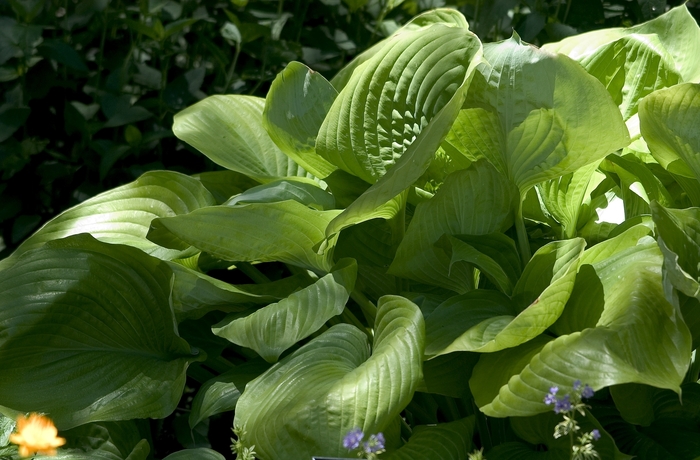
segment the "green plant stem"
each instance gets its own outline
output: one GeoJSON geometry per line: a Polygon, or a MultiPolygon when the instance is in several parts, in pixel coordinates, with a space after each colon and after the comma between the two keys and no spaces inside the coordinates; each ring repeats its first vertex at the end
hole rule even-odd
{"type": "Polygon", "coordinates": [[[241,52],[241,48],[240,44],[237,44],[233,59],[231,65],[230,65],[226,75],[226,81],[224,89],[224,93],[227,94],[229,90],[232,83],[234,73],[237,63],[240,52],[241,52]]]}
{"type": "Polygon", "coordinates": [[[515,220],[519,249],[523,266],[525,268],[531,257],[531,252],[527,232],[525,226],[523,214],[523,207],[524,197],[521,197],[518,207],[517,214],[515,220]]]}
{"type": "Polygon", "coordinates": [[[356,288],[351,292],[350,297],[359,305],[368,324],[373,329],[375,321],[377,312],[377,308],[361,291],[356,288]]]}
{"type": "Polygon", "coordinates": [[[263,273],[250,263],[246,262],[239,262],[234,265],[242,272],[257,284],[268,283],[272,281],[263,273]]]}

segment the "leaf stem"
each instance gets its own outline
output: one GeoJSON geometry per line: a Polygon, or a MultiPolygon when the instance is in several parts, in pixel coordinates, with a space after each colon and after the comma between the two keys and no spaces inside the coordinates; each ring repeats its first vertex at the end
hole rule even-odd
{"type": "Polygon", "coordinates": [[[377,312],[377,308],[361,291],[356,288],[351,292],[350,296],[360,307],[370,328],[374,328],[375,321],[377,312]]]}
{"type": "Polygon", "coordinates": [[[525,268],[531,257],[531,252],[527,232],[525,226],[523,214],[523,206],[524,198],[521,197],[518,207],[518,209],[515,221],[519,249],[523,266],[525,268]]]}
{"type": "Polygon", "coordinates": [[[257,284],[269,283],[271,281],[267,276],[254,266],[247,262],[238,262],[234,265],[242,272],[257,284]]]}

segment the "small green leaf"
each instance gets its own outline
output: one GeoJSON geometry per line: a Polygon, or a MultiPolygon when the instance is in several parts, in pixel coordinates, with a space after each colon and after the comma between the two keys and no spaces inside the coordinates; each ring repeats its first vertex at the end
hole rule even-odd
{"type": "Polygon", "coordinates": [[[297,177],[289,177],[291,178],[275,180],[268,183],[250,188],[226,201],[223,205],[230,206],[246,203],[263,203],[278,202],[288,200],[293,200],[310,207],[321,210],[327,210],[335,208],[335,200],[333,195],[319,187],[318,183],[310,179],[297,177]]]}
{"type": "Polygon", "coordinates": [[[415,428],[407,443],[398,450],[386,456],[386,460],[413,460],[417,459],[428,460],[467,459],[467,455],[471,452],[473,447],[472,438],[474,430],[474,416],[449,423],[443,423],[432,426],[419,426],[415,428]]]}
{"type": "Polygon", "coordinates": [[[58,454],[52,458],[58,460],[147,460],[150,449],[147,439],[143,439],[134,420],[124,422],[99,422],[86,424],[61,433],[59,434],[67,440],[66,444],[58,449],[58,454]]]}

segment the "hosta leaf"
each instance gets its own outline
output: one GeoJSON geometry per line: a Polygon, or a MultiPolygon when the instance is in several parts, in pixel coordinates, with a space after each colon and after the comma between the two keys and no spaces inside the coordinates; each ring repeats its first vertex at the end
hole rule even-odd
{"type": "MultiPolygon", "coordinates": [[[[255,445],[259,457],[263,460],[280,458],[310,458],[314,456],[340,456],[348,453],[341,444],[345,433],[358,426],[366,433],[375,433],[386,429],[410,401],[421,377],[421,370],[424,336],[422,316],[417,306],[402,297],[386,296],[379,300],[373,350],[370,356],[366,333],[348,324],[336,325],[275,365],[265,373],[248,384],[237,405],[234,423],[247,429],[246,443],[255,445]]],[[[395,443],[398,432],[387,436],[387,444],[395,443]]]]}
{"type": "Polygon", "coordinates": [[[474,367],[479,360],[480,354],[463,352],[461,353],[452,353],[440,356],[423,363],[423,370],[424,378],[422,383],[416,391],[441,395],[457,398],[470,397],[468,382],[474,367]]]}
{"type": "Polygon", "coordinates": [[[178,334],[169,299],[172,273],[165,263],[127,246],[101,243],[88,235],[80,235],[49,243],[22,256],[15,265],[5,270],[0,285],[0,322],[3,332],[0,336],[0,366],[3,370],[3,378],[0,382],[0,404],[21,411],[39,411],[49,413],[59,428],[66,429],[92,421],[166,417],[175,409],[185,384],[185,372],[190,361],[201,359],[178,334]]]}
{"type": "Polygon", "coordinates": [[[438,307],[426,320],[426,355],[430,356],[459,351],[492,352],[517,346],[538,336],[554,323],[561,314],[573,288],[576,275],[577,262],[585,244],[581,238],[550,243],[536,252],[525,269],[513,293],[513,301],[497,291],[478,290],[450,299],[438,307]]]}
{"type": "Polygon", "coordinates": [[[520,276],[520,259],[514,241],[502,233],[495,233],[481,236],[460,235],[456,236],[445,235],[435,244],[451,254],[450,266],[459,262],[466,262],[474,266],[496,286],[503,293],[510,295],[517,280],[520,276]]]}
{"type": "Polygon", "coordinates": [[[354,259],[342,259],[330,272],[311,285],[296,292],[276,303],[267,306],[245,317],[223,322],[212,328],[213,333],[238,345],[253,349],[268,362],[274,363],[285,350],[318,330],[326,321],[342,312],[354,286],[357,274],[357,264],[354,259]]]}
{"type": "Polygon", "coordinates": [[[197,319],[214,310],[230,313],[237,312],[242,312],[283,299],[298,289],[307,285],[306,276],[302,275],[296,275],[268,283],[243,285],[233,285],[188,268],[174,262],[169,263],[175,277],[172,296],[173,309],[178,322],[188,319],[197,319]]]}
{"type": "Polygon", "coordinates": [[[319,187],[315,181],[305,178],[288,178],[275,180],[265,184],[253,187],[231,198],[224,203],[227,206],[231,206],[244,203],[266,203],[293,200],[305,205],[321,210],[333,209],[335,206],[335,200],[333,195],[319,187]]]}
{"type": "Polygon", "coordinates": [[[394,33],[391,37],[381,41],[358,56],[337,73],[331,80],[332,85],[339,91],[343,89],[347,84],[355,69],[378,53],[389,43],[391,38],[407,31],[429,27],[434,24],[443,24],[443,25],[468,29],[468,24],[462,13],[454,9],[442,8],[438,8],[423,13],[415,17],[401,28],[394,33]]]}
{"type": "MultiPolygon", "coordinates": [[[[576,60],[590,59],[597,54],[610,53],[617,45],[618,53],[624,51],[624,55],[617,57],[617,60],[629,60],[626,66],[618,67],[613,64],[613,69],[620,69],[617,78],[625,77],[626,72],[633,69],[635,64],[633,58],[645,57],[633,53],[629,43],[620,49],[625,42],[619,40],[632,36],[632,41],[646,41],[651,50],[643,50],[643,52],[652,52],[658,55],[657,61],[663,58],[673,64],[673,70],[680,74],[684,81],[694,81],[700,77],[700,62],[696,59],[700,51],[700,28],[684,4],[651,21],[628,28],[614,28],[599,30],[577,35],[555,43],[544,45],[545,50],[566,54],[576,60]]],[[[630,74],[631,78],[636,79],[648,72],[652,77],[656,76],[656,68],[652,66],[650,71],[649,67],[641,67],[639,72],[630,74]]],[[[654,60],[640,60],[648,66],[654,63],[654,60]]],[[[632,85],[625,89],[630,90],[636,86],[632,85]]]]}
{"type": "Polygon", "coordinates": [[[39,247],[49,241],[81,233],[89,233],[97,239],[108,243],[125,244],[138,248],[156,257],[168,260],[182,256],[187,247],[176,250],[167,250],[145,239],[151,222],[155,218],[184,214],[201,207],[215,204],[213,196],[197,180],[176,172],[164,171],[147,172],[134,182],[102,193],[64,212],[46,224],[20,246],[11,257],[0,262],[0,268],[8,267],[24,252],[39,247]]]}
{"type": "MultiPolygon", "coordinates": [[[[480,42],[474,35],[462,29],[434,25],[435,31],[427,35],[459,40],[451,54],[444,55],[446,48],[435,56],[445,56],[445,63],[453,61],[454,67],[441,76],[422,66],[423,78],[420,89],[406,83],[410,73],[395,74],[421,64],[414,59],[409,62],[401,61],[394,72],[391,67],[381,67],[389,75],[372,74],[371,64],[378,64],[370,60],[362,67],[367,72],[358,75],[340,95],[334,104],[339,112],[337,119],[332,118],[333,107],[322,127],[316,150],[322,153],[321,140],[325,129],[329,130],[329,141],[338,142],[344,153],[343,161],[349,161],[354,167],[339,166],[375,183],[333,221],[327,231],[328,237],[350,225],[364,221],[378,209],[418,180],[429,167],[436,151],[462,106],[474,70],[482,59],[480,42]],[[374,86],[366,87],[375,75],[377,84],[385,85],[393,100],[398,94],[395,90],[410,92],[410,99],[396,101],[396,109],[389,98],[372,93],[374,86]],[[360,102],[353,99],[350,88],[358,88],[358,98],[369,97],[363,91],[370,91],[369,109],[355,112],[348,109],[360,102]],[[368,161],[388,161],[376,167],[366,164],[367,174],[359,174],[361,166],[356,160],[356,155],[368,161]],[[342,123],[357,126],[353,132],[337,131],[338,137],[334,140],[333,131],[342,128],[342,123]],[[387,139],[375,136],[392,126],[395,131],[385,133],[393,144],[387,144],[387,139]],[[358,141],[364,154],[352,151],[358,141]],[[377,174],[372,178],[367,175],[370,169],[377,174]],[[405,114],[398,111],[399,107],[406,108],[405,114]],[[446,87],[444,79],[453,83],[446,87]],[[459,74],[462,79],[455,79],[455,74],[459,74]]],[[[403,37],[391,48],[394,53],[406,50],[403,60],[423,52],[415,47],[424,41],[422,33],[416,32],[408,37],[403,37]]]]}
{"type": "Polygon", "coordinates": [[[202,384],[192,403],[192,407],[189,417],[189,425],[192,429],[203,420],[213,415],[234,410],[241,393],[247,383],[257,377],[269,368],[269,365],[261,360],[253,360],[237,366],[230,370],[202,384]]]}
{"type": "Polygon", "coordinates": [[[545,52],[520,41],[515,34],[510,40],[484,46],[484,55],[492,66],[481,66],[472,83],[465,106],[470,114],[463,116],[465,123],[464,136],[486,137],[486,143],[462,141],[463,145],[472,146],[477,149],[462,152],[469,158],[484,156],[520,188],[522,194],[535,184],[573,172],[586,165],[600,160],[608,154],[629,144],[629,134],[618,109],[602,85],[568,57],[545,52]],[[486,127],[485,135],[478,131],[482,125],[486,127]]]}
{"type": "Polygon", "coordinates": [[[390,38],[384,47],[356,70],[331,107],[320,129],[316,145],[317,152],[332,163],[370,183],[374,183],[392,167],[426,126],[450,100],[457,89],[463,86],[472,60],[480,50],[480,44],[474,34],[465,29],[437,24],[427,28],[403,33],[390,38]]]}
{"type": "Polygon", "coordinates": [[[432,199],[418,205],[413,218],[400,245],[390,270],[392,274],[443,287],[458,292],[465,292],[473,287],[473,276],[470,269],[463,264],[451,264],[450,258],[444,250],[434,246],[443,234],[454,235],[482,235],[504,231],[512,225],[516,200],[519,192],[509,183],[490,165],[483,161],[474,164],[469,169],[457,171],[447,176],[444,183],[432,199]]]}
{"type": "Polygon", "coordinates": [[[196,174],[192,176],[201,182],[212,194],[216,200],[215,204],[221,204],[233,196],[241,193],[248,189],[259,185],[258,182],[238,172],[226,170],[220,171],[212,171],[196,174]]]}
{"type": "Polygon", "coordinates": [[[338,94],[336,90],[323,76],[300,63],[293,61],[274,79],[267,94],[263,116],[263,124],[271,138],[279,148],[297,163],[316,177],[325,178],[338,168],[316,154],[315,147],[316,138],[325,117],[338,94]]]}
{"type": "Polygon", "coordinates": [[[319,256],[312,248],[324,239],[326,226],[340,211],[319,211],[313,210],[295,201],[281,202],[239,205],[231,207],[221,206],[204,208],[186,215],[154,220],[148,238],[164,246],[180,248],[191,245],[225,260],[256,262],[280,261],[313,270],[330,271],[332,264],[331,251],[319,256]]]}
{"type": "Polygon", "coordinates": [[[263,112],[265,100],[257,97],[237,95],[218,95],[209,97],[176,114],[174,118],[173,131],[177,137],[191,145],[216,163],[228,169],[239,172],[259,181],[264,182],[277,178],[289,176],[307,176],[306,171],[278,148],[272,140],[263,126],[263,112]]]}
{"type": "MultiPolygon", "coordinates": [[[[576,379],[586,382],[595,389],[623,383],[641,383],[678,392],[690,359],[691,336],[677,308],[668,303],[664,295],[660,270],[662,257],[657,244],[643,239],[638,245],[621,251],[611,258],[593,266],[603,286],[605,306],[595,327],[559,337],[546,345],[520,373],[510,378],[507,384],[501,387],[497,398],[480,408],[485,414],[493,416],[530,415],[548,410],[542,401],[551,386],[556,386],[568,390],[576,379]]],[[[472,378],[477,375],[476,368],[472,378]]]]}
{"type": "Polygon", "coordinates": [[[150,449],[149,444],[140,434],[138,428],[134,422],[100,422],[88,424],[60,433],[67,441],[65,445],[58,449],[58,454],[52,458],[59,460],[147,460],[150,449]]]}
{"type": "Polygon", "coordinates": [[[700,243],[700,208],[690,208],[682,210],[665,208],[653,201],[651,207],[653,217],[659,236],[659,245],[664,255],[664,264],[665,274],[670,280],[674,287],[688,296],[700,298],[700,243]]]}
{"type": "Polygon", "coordinates": [[[196,448],[194,449],[188,449],[175,452],[171,454],[164,458],[164,460],[225,460],[226,457],[219,453],[213,450],[206,448],[196,448]]]}
{"type": "Polygon", "coordinates": [[[419,426],[415,428],[408,442],[400,449],[386,456],[386,460],[467,460],[473,446],[472,439],[474,428],[474,416],[449,423],[444,423],[432,426],[419,426]]]}
{"type": "Polygon", "coordinates": [[[655,159],[670,172],[688,177],[693,177],[700,180],[700,135],[697,130],[697,121],[700,117],[700,84],[692,84],[688,83],[655,92],[643,99],[640,103],[640,129],[655,159]]]}

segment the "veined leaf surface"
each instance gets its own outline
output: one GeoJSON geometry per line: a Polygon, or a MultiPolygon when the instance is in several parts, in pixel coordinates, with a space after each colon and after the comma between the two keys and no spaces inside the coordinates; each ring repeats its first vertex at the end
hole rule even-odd
{"type": "MultiPolygon", "coordinates": [[[[370,356],[366,335],[355,327],[345,324],[336,325],[275,365],[261,376],[248,384],[238,402],[234,423],[246,427],[248,434],[247,443],[255,445],[259,457],[263,460],[283,458],[310,458],[315,455],[340,456],[348,453],[342,446],[343,437],[354,427],[359,427],[366,433],[375,433],[386,429],[409,402],[422,376],[421,369],[424,339],[424,327],[422,315],[416,305],[401,297],[385,296],[379,300],[373,350],[370,356]]],[[[396,441],[388,438],[388,444],[396,441]]]]}
{"type": "Polygon", "coordinates": [[[0,367],[4,370],[0,383],[0,404],[17,410],[49,413],[59,428],[66,429],[89,422],[167,416],[175,409],[185,384],[185,372],[190,361],[201,359],[178,334],[169,299],[172,273],[165,263],[127,246],[102,243],[87,235],[79,235],[49,243],[22,256],[15,265],[5,270],[0,285],[0,322],[3,326],[0,336],[0,367]]]}
{"type": "Polygon", "coordinates": [[[39,247],[49,241],[81,233],[89,233],[98,240],[108,243],[124,244],[138,248],[158,258],[169,260],[183,256],[188,248],[184,247],[177,250],[166,249],[146,239],[146,234],[153,218],[174,216],[187,213],[198,208],[215,204],[214,196],[197,180],[177,172],[165,171],[147,172],[134,182],[102,193],[65,211],[47,223],[19,246],[12,256],[0,262],[0,268],[8,267],[24,252],[39,247]]]}
{"type": "Polygon", "coordinates": [[[467,460],[469,454],[472,450],[472,439],[474,428],[474,416],[448,423],[443,423],[432,426],[417,426],[408,442],[398,450],[386,456],[386,460],[467,460]]]}
{"type": "Polygon", "coordinates": [[[245,317],[223,322],[211,329],[215,335],[225,338],[233,343],[253,349],[268,362],[274,363],[285,350],[318,330],[326,321],[342,312],[354,286],[357,274],[357,263],[352,259],[342,259],[330,273],[322,277],[311,285],[293,293],[288,297],[276,303],[268,305],[245,317]]]}

